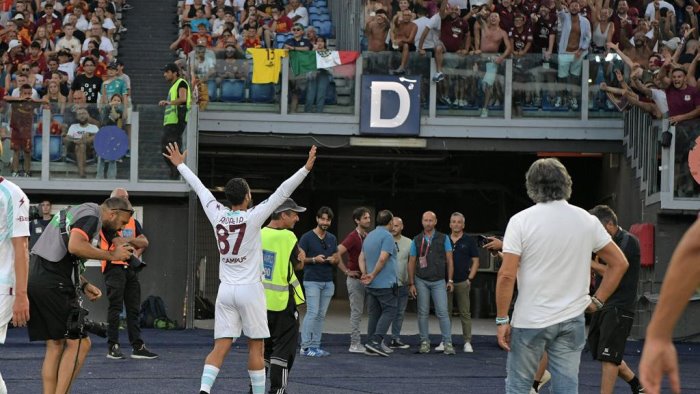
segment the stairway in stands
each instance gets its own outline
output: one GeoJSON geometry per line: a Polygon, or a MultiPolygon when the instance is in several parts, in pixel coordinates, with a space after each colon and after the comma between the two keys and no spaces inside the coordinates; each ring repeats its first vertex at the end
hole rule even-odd
{"type": "Polygon", "coordinates": [[[168,173],[160,153],[160,139],[162,128],[163,110],[157,106],[158,101],[166,98],[168,86],[160,69],[167,63],[172,62],[174,58],[169,46],[177,37],[176,17],[177,13],[177,0],[128,0],[133,9],[126,11],[128,19],[128,32],[124,34],[119,47],[119,58],[125,63],[125,72],[131,77],[131,91],[135,109],[140,114],[139,131],[139,178],[144,179],[167,179],[168,173]]]}

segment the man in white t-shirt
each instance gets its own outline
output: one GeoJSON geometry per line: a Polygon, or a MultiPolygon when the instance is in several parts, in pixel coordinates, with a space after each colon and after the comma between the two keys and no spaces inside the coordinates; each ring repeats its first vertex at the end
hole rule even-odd
{"type": "Polygon", "coordinates": [[[64,137],[64,142],[67,152],[72,152],[74,153],[79,175],[82,179],[86,177],[85,167],[87,158],[87,153],[92,151],[94,138],[99,129],[96,125],[89,123],[89,114],[87,108],[77,108],[76,113],[77,123],[72,124],[64,137]]]}
{"type": "Polygon", "coordinates": [[[59,51],[63,49],[71,53],[73,57],[80,57],[82,48],[80,40],[73,35],[75,28],[73,25],[68,24],[63,27],[64,36],[59,39],[56,44],[55,51],[59,51]]]}
{"type": "Polygon", "coordinates": [[[265,390],[265,374],[263,354],[264,339],[270,337],[267,319],[266,298],[262,282],[263,256],[261,242],[261,228],[268,218],[293,192],[303,181],[313,167],[316,157],[316,146],[311,147],[306,164],[287,180],[265,201],[251,208],[252,196],[247,182],[241,178],[233,178],[225,185],[225,195],[231,207],[223,206],[184,163],[186,152],[181,154],[176,143],[170,143],[165,147],[167,152],[162,154],[175,166],[182,176],[197,194],[206,215],[214,228],[220,254],[219,275],[220,283],[216,303],[214,336],[215,340],[214,348],[206,358],[201,381],[200,392],[209,393],[223,362],[233,343],[243,332],[248,338],[249,355],[248,368],[251,384],[252,394],[263,394],[265,390]]]}
{"type": "Polygon", "coordinates": [[[289,7],[290,11],[288,12],[287,16],[292,20],[293,24],[299,23],[306,27],[308,26],[309,22],[308,10],[302,5],[301,5],[299,0],[289,0],[289,7]]]}
{"type": "Polygon", "coordinates": [[[661,0],[654,0],[648,4],[645,10],[644,16],[647,20],[652,21],[656,20],[656,13],[662,9],[666,9],[672,14],[676,13],[675,12],[673,5],[668,2],[661,0]]]}
{"type": "Polygon", "coordinates": [[[529,393],[541,356],[547,351],[554,392],[574,393],[578,391],[578,376],[581,352],[585,343],[585,330],[584,311],[592,312],[602,308],[603,304],[614,291],[628,266],[627,260],[598,219],[586,211],[567,202],[571,194],[572,181],[566,169],[556,158],[539,159],[532,164],[526,175],[527,194],[536,204],[516,214],[509,220],[503,243],[503,262],[498,274],[496,292],[497,314],[496,321],[499,346],[509,351],[507,363],[506,393],[529,393]],[[591,264],[591,256],[594,252],[608,263],[606,274],[594,296],[589,296],[591,264]],[[508,314],[517,277],[518,293],[511,324],[508,314]]]}
{"type": "MultiPolygon", "coordinates": [[[[29,200],[22,190],[16,185],[0,176],[0,219],[0,233],[4,234],[0,240],[0,344],[4,344],[9,323],[12,319],[14,326],[25,326],[30,317],[27,287],[29,263],[28,248],[29,226],[29,200]]],[[[5,384],[0,373],[0,393],[8,393],[5,384]]]]}

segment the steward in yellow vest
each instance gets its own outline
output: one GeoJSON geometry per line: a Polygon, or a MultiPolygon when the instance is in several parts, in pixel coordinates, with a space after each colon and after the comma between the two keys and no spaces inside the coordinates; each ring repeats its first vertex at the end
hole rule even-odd
{"type": "MultiPolygon", "coordinates": [[[[159,101],[159,106],[165,107],[163,125],[163,134],[161,140],[162,153],[168,153],[166,149],[169,143],[177,143],[179,147],[183,147],[182,140],[182,136],[188,122],[191,103],[191,89],[189,83],[184,79],[180,77],[180,71],[178,66],[173,63],[169,63],[162,69],[164,78],[171,84],[168,93],[167,100],[163,100],[159,101]]],[[[168,159],[164,157],[166,164],[170,169],[170,179],[179,179],[179,173],[176,168],[172,165],[168,159]]]]}
{"type": "Polygon", "coordinates": [[[289,197],[272,215],[269,225],[261,230],[261,241],[263,252],[263,285],[265,289],[267,304],[267,314],[270,337],[265,340],[265,362],[270,365],[270,377],[271,385],[270,392],[279,393],[286,393],[288,377],[297,350],[299,329],[297,306],[305,302],[303,291],[294,271],[303,269],[303,261],[305,257],[297,245],[297,238],[291,230],[299,219],[297,212],[303,212],[307,209],[299,206],[289,197]]]}

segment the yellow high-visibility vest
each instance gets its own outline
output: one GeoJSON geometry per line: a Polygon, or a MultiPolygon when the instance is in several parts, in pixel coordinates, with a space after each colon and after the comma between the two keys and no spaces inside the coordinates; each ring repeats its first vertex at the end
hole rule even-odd
{"type": "Polygon", "coordinates": [[[290,257],[297,242],[297,239],[293,232],[285,229],[274,229],[266,227],[261,230],[261,240],[263,252],[263,282],[267,303],[267,309],[270,311],[281,311],[287,308],[289,300],[290,285],[294,293],[295,304],[299,305],[305,302],[303,291],[294,271],[290,261],[290,257]]]}

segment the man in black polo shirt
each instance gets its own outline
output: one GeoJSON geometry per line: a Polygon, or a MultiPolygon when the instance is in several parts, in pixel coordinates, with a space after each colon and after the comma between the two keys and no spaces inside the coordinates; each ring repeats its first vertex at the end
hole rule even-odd
{"type": "MultiPolygon", "coordinates": [[[[633,324],[640,265],[640,249],[639,242],[635,236],[618,226],[617,217],[613,210],[606,205],[598,205],[589,211],[592,215],[596,216],[624,254],[630,265],[621,280],[617,289],[607,300],[603,307],[593,314],[589,329],[588,344],[594,359],[602,362],[601,393],[613,393],[616,377],[619,376],[629,384],[633,393],[643,392],[639,381],[634,373],[622,359],[627,338],[633,324]]],[[[597,258],[591,262],[591,266],[596,275],[596,283],[600,283],[601,277],[605,275],[607,265],[597,258]]]]}

